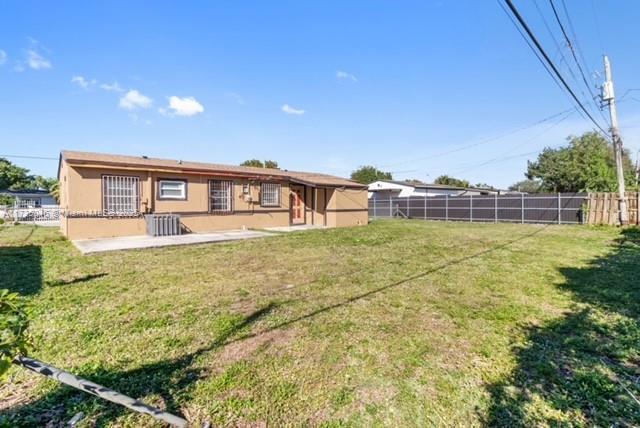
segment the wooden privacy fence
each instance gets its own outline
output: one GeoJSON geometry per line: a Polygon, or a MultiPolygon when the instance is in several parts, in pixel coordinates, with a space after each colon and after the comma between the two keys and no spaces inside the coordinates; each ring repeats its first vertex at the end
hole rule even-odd
{"type": "Polygon", "coordinates": [[[560,193],[556,194],[525,194],[464,196],[396,197],[369,200],[369,216],[374,218],[385,217],[399,217],[430,220],[481,222],[547,223],[564,224],[583,224],[585,219],[583,211],[588,195],[584,193],[560,193]]]}
{"type": "MultiPolygon", "coordinates": [[[[617,193],[603,192],[597,193],[589,193],[588,198],[586,217],[588,224],[597,225],[617,225],[619,222],[619,202],[617,193]]],[[[640,207],[640,192],[626,192],[627,203],[629,214],[629,223],[637,225],[640,224],[639,205],[640,207]]]]}

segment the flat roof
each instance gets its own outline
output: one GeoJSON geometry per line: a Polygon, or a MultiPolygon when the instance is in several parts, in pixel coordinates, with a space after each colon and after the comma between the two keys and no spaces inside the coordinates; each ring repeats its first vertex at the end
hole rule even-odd
{"type": "MultiPolygon", "coordinates": [[[[450,185],[436,184],[432,184],[420,182],[421,183],[411,182],[406,182],[395,180],[376,180],[378,181],[390,183],[409,187],[431,189],[439,189],[462,190],[467,190],[490,191],[498,192],[498,189],[487,188],[469,187],[454,186],[450,185]]],[[[376,191],[376,189],[371,189],[371,191],[376,191]]]]}
{"type": "Polygon", "coordinates": [[[314,186],[366,188],[363,184],[347,179],[326,174],[283,170],[279,169],[250,167],[188,161],[153,158],[142,156],[131,156],[78,151],[63,150],[60,155],[60,159],[73,166],[79,166],[93,168],[98,168],[102,166],[131,168],[141,170],[164,169],[186,174],[193,173],[204,173],[219,174],[238,177],[277,178],[314,186]]]}
{"type": "Polygon", "coordinates": [[[38,189],[23,189],[17,190],[3,189],[5,190],[0,190],[0,194],[10,195],[33,196],[45,196],[50,194],[50,192],[46,190],[38,189]]]}

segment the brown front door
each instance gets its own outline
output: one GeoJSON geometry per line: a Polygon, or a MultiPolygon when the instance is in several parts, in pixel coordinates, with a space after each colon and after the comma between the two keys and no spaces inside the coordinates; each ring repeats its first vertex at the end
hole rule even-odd
{"type": "Polygon", "coordinates": [[[290,204],[291,214],[291,224],[301,224],[305,223],[305,215],[304,198],[303,200],[304,193],[303,188],[299,187],[291,187],[291,200],[290,204]]]}

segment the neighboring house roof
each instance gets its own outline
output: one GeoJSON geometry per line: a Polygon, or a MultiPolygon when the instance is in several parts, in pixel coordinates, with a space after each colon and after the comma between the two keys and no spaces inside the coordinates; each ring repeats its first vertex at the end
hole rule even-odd
{"type": "MultiPolygon", "coordinates": [[[[410,187],[418,189],[430,189],[453,190],[463,190],[461,191],[469,190],[491,192],[498,192],[498,190],[489,188],[467,187],[456,186],[439,184],[432,184],[420,182],[408,182],[393,180],[379,180],[374,182],[369,185],[369,191],[374,191],[379,190],[371,186],[371,184],[380,183],[388,183],[393,185],[406,187],[410,187]]],[[[381,188],[380,188],[380,190],[386,190],[381,188]]]]}
{"type": "Polygon", "coordinates": [[[14,196],[22,196],[26,197],[37,196],[47,196],[51,194],[47,190],[37,189],[22,189],[20,190],[0,190],[0,194],[14,196]]]}
{"type": "Polygon", "coordinates": [[[130,156],[74,151],[62,151],[59,159],[64,160],[69,164],[76,166],[94,167],[98,168],[102,166],[120,167],[146,170],[153,169],[169,170],[182,173],[208,173],[240,177],[252,177],[279,178],[310,185],[337,187],[365,188],[365,186],[354,181],[326,174],[292,171],[276,169],[238,166],[177,160],[130,156]]]}

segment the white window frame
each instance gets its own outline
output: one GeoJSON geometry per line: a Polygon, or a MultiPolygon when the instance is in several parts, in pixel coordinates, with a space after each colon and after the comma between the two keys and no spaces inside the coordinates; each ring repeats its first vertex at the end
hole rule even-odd
{"type": "Polygon", "coordinates": [[[227,180],[209,180],[209,198],[210,212],[223,214],[233,212],[233,188],[234,184],[233,181],[227,180]],[[223,208],[214,208],[214,205],[218,202],[222,202],[223,208]],[[215,198],[217,202],[213,202],[215,198]]]}
{"type": "Polygon", "coordinates": [[[41,208],[41,198],[27,197],[25,198],[19,198],[18,201],[18,208],[23,209],[41,208]]]}
{"type": "Polygon", "coordinates": [[[158,182],[158,199],[163,200],[169,199],[172,200],[187,200],[187,180],[171,179],[159,179],[158,182]],[[163,195],[163,185],[171,184],[173,185],[178,184],[181,192],[180,195],[163,195]]]}
{"type": "Polygon", "coordinates": [[[103,213],[107,215],[137,215],[140,211],[140,182],[139,177],[135,176],[111,175],[102,175],[102,189],[103,213]]]}
{"type": "Polygon", "coordinates": [[[263,182],[261,183],[260,200],[260,205],[263,207],[281,207],[281,183],[269,183],[263,182]]]}

